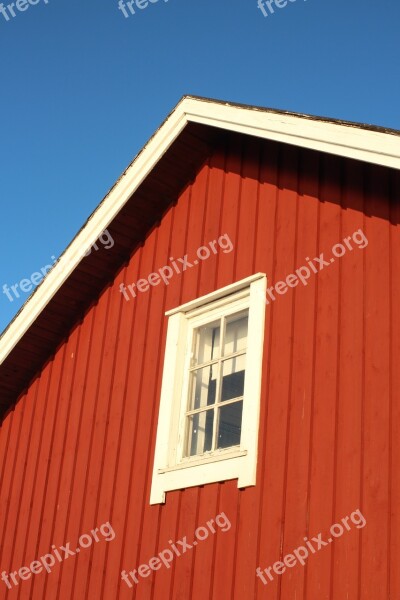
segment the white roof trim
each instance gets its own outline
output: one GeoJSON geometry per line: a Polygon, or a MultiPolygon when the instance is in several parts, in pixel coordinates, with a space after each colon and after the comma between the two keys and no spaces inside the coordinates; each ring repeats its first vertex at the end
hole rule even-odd
{"type": "Polygon", "coordinates": [[[354,159],[398,169],[400,168],[400,136],[369,130],[354,126],[309,118],[295,115],[264,111],[260,109],[249,108],[202,101],[195,99],[189,98],[184,100],[186,114],[189,121],[200,123],[266,139],[272,140],[354,159]]]}
{"type": "Polygon", "coordinates": [[[378,132],[349,125],[329,122],[288,114],[282,114],[252,107],[230,105],[203,99],[184,97],[161,127],[129,167],[64,253],[60,260],[31,297],[0,339],[0,365],[9,354],[79,263],[84,251],[92,246],[114,218],[189,122],[193,122],[324,152],[393,168],[400,169],[400,137],[389,133],[378,132]]]}

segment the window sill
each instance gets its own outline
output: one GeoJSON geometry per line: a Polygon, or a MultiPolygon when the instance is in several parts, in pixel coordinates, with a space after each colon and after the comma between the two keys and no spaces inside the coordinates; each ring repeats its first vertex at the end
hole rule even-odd
{"type": "Polygon", "coordinates": [[[244,451],[237,450],[233,452],[230,450],[228,451],[217,451],[208,456],[201,458],[188,459],[183,462],[173,466],[160,469],[158,469],[158,473],[161,474],[206,464],[218,462],[225,460],[237,458],[247,455],[247,450],[242,450],[244,451]]]}

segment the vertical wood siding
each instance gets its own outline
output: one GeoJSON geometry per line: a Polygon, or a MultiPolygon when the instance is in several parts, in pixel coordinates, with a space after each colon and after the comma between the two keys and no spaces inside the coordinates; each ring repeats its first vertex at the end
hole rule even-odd
{"type": "Polygon", "coordinates": [[[40,599],[235,600],[387,600],[400,598],[399,544],[400,536],[400,241],[399,175],[391,171],[291,147],[232,136],[219,147],[120,272],[0,425],[0,568],[9,574],[68,541],[75,549],[79,536],[109,521],[117,536],[112,542],[101,541],[54,566],[52,574],[39,573],[10,590],[0,581],[0,599],[40,599]],[[166,505],[149,506],[149,499],[167,323],[164,311],[259,271],[267,273],[269,287],[323,252],[330,257],[331,247],[361,227],[370,242],[364,251],[356,247],[314,276],[267,305],[257,486],[238,491],[235,480],[168,493],[166,505]],[[368,523],[363,529],[353,528],[307,560],[306,566],[297,565],[264,586],[255,574],[256,567],[267,568],[302,544],[305,536],[327,535],[331,525],[360,507],[368,523]],[[212,536],[130,590],[120,577],[121,569],[133,570],[168,546],[168,540],[192,539],[195,529],[223,511],[233,526],[212,536]],[[126,302],[119,291],[120,282],[132,283],[167,264],[170,257],[194,256],[198,248],[226,233],[234,243],[234,251],[224,254],[221,250],[197,266],[126,302]]]}

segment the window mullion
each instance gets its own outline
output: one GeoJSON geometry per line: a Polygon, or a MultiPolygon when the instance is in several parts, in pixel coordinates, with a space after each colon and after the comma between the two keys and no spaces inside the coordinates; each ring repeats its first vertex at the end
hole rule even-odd
{"type": "MultiPolygon", "coordinates": [[[[195,366],[191,367],[190,368],[191,373],[192,372],[211,365],[216,364],[222,359],[210,359],[212,360],[202,363],[196,364],[195,366]]],[[[245,355],[247,351],[247,347],[246,349],[243,349],[231,354],[229,354],[223,357],[223,360],[227,360],[239,357],[240,356],[245,355]]]]}
{"type": "MultiPolygon", "coordinates": [[[[216,408],[216,404],[212,404],[212,405],[205,407],[200,407],[200,408],[185,412],[185,416],[187,417],[207,411],[210,411],[215,409],[216,408]]],[[[243,396],[237,396],[237,397],[218,403],[218,408],[219,408],[238,402],[243,401],[243,396]]]]}
{"type": "Polygon", "coordinates": [[[222,317],[220,327],[220,359],[218,363],[217,379],[214,412],[213,427],[213,431],[212,450],[215,450],[217,444],[218,424],[218,407],[220,400],[221,396],[222,378],[222,360],[224,344],[225,332],[225,325],[226,321],[225,317],[222,317]]]}

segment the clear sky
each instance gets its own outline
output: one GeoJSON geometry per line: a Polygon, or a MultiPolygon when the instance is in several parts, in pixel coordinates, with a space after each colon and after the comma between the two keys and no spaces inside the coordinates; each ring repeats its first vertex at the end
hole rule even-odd
{"type": "Polygon", "coordinates": [[[12,8],[16,16],[12,17],[6,0],[0,18],[0,192],[1,208],[0,331],[7,325],[29,294],[23,294],[11,303],[1,289],[31,276],[65,248],[123,170],[185,93],[380,125],[400,129],[400,0],[293,0],[264,17],[255,0],[160,0],[141,9],[134,5],[135,14],[126,18],[115,0],[46,0],[38,0],[34,6],[18,0],[23,11],[12,8]]]}

